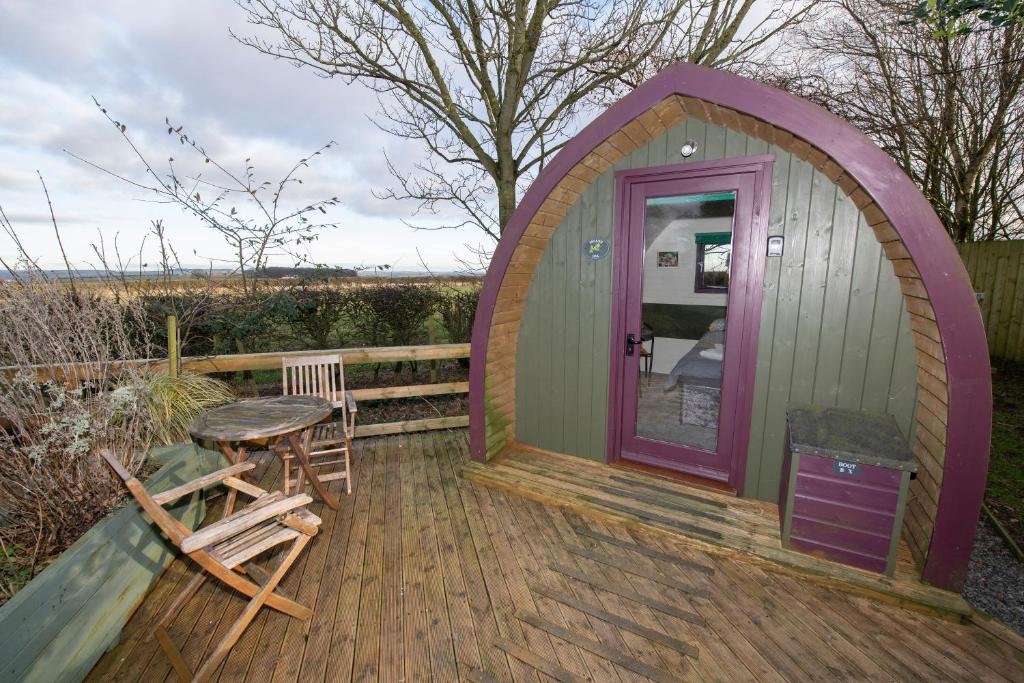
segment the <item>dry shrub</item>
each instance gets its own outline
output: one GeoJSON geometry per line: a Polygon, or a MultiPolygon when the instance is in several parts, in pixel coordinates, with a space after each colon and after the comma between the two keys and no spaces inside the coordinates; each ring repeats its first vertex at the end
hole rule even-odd
{"type": "Polygon", "coordinates": [[[45,278],[40,271],[30,271],[0,288],[0,364],[18,366],[18,372],[0,374],[0,539],[7,545],[28,547],[34,564],[69,545],[121,500],[124,487],[95,454],[99,447],[112,449],[131,473],[138,470],[151,442],[152,427],[142,371],[115,361],[148,356],[149,348],[138,308],[130,302],[117,302],[45,278]],[[32,365],[46,365],[57,369],[56,377],[40,384],[32,365]]]}
{"type": "Polygon", "coordinates": [[[234,392],[225,382],[203,375],[191,373],[182,373],[173,378],[166,373],[154,373],[144,379],[145,396],[151,419],[151,433],[157,443],[170,444],[190,440],[188,425],[196,416],[209,409],[235,400],[234,392]]]}

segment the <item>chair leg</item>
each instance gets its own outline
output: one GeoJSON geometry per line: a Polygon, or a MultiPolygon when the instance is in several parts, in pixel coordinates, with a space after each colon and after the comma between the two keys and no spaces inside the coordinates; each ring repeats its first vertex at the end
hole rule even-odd
{"type": "MultiPolygon", "coordinates": [[[[204,568],[207,572],[236,590],[251,598],[261,590],[260,586],[232,570],[226,569],[203,551],[197,551],[189,556],[204,568]]],[[[312,611],[308,608],[279,594],[273,593],[266,600],[267,606],[296,618],[304,620],[309,619],[312,615],[312,611]]]]}
{"type": "Polygon", "coordinates": [[[291,549],[282,559],[277,568],[262,587],[252,598],[241,615],[229,629],[208,659],[201,666],[195,674],[194,681],[203,681],[208,680],[264,604],[272,594],[290,567],[299,556],[311,537],[306,535],[300,535],[293,543],[291,549]]]}
{"type": "Polygon", "coordinates": [[[207,578],[207,573],[201,570],[174,600],[157,623],[154,632],[158,641],[171,663],[180,680],[187,682],[192,680],[192,673],[182,656],[171,640],[166,628],[187,602],[197,591],[207,578]]]}
{"type": "Polygon", "coordinates": [[[285,457],[284,448],[279,441],[273,445],[271,449],[282,463],[283,489],[283,493],[287,496],[292,496],[290,482],[292,478],[291,473],[291,460],[285,457]]]}
{"type": "Polygon", "coordinates": [[[352,494],[352,480],[350,459],[352,448],[352,439],[346,437],[345,464],[345,477],[347,494],[352,494]]]}

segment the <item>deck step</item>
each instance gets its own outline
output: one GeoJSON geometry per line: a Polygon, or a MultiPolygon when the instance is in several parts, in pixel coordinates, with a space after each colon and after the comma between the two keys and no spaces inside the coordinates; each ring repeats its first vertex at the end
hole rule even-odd
{"type": "Polygon", "coordinates": [[[621,525],[708,552],[756,562],[771,570],[797,575],[841,590],[955,618],[967,617],[974,611],[960,595],[921,583],[906,562],[894,578],[875,574],[783,548],[779,539],[778,518],[772,514],[773,506],[690,487],[674,480],[597,464],[566,456],[548,455],[529,449],[514,449],[487,464],[468,463],[462,468],[463,477],[476,483],[543,503],[566,508],[586,517],[621,525]]]}

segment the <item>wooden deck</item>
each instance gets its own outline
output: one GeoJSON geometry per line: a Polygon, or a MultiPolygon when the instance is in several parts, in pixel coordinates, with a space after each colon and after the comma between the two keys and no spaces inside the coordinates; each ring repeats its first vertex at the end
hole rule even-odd
{"type": "Polygon", "coordinates": [[[803,578],[825,581],[831,585],[911,607],[928,609],[957,617],[970,614],[972,607],[959,595],[923,584],[905,541],[901,543],[895,575],[891,578],[782,548],[777,505],[737,497],[680,482],[664,476],[653,476],[636,469],[603,465],[516,445],[488,465],[468,464],[464,474],[472,481],[543,502],[573,509],[583,515],[626,526],[651,534],[667,536],[668,540],[729,557],[740,555],[747,561],[764,561],[770,568],[788,570],[803,578]]]}
{"type": "MultiPolygon", "coordinates": [[[[355,490],[336,513],[317,503],[312,510],[324,518],[321,532],[284,582],[284,590],[315,610],[308,625],[265,609],[242,637],[218,673],[221,681],[551,681],[922,680],[1021,680],[1024,674],[1024,640],[993,623],[961,624],[907,610],[674,541],[671,537],[612,523],[462,479],[468,451],[464,430],[358,440],[354,456],[355,490]]],[[[149,624],[196,570],[180,559],[171,566],[125,629],[121,643],[103,658],[91,675],[91,680],[172,681],[169,663],[150,634],[149,624]]],[[[171,637],[196,662],[244,607],[243,599],[208,581],[170,626],[171,637]]],[[[281,475],[277,459],[262,459],[261,484],[272,487],[281,475]]]]}

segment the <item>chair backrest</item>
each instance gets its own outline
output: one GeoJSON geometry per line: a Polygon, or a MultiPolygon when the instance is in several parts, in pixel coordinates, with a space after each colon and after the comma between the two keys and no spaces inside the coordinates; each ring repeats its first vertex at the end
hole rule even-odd
{"type": "Polygon", "coordinates": [[[177,545],[189,534],[190,530],[173,517],[159,504],[153,499],[151,495],[137,479],[125,469],[123,465],[113,452],[104,448],[99,451],[100,455],[124,482],[129,491],[143,509],[169,538],[177,545]]]}
{"type": "Polygon", "coordinates": [[[282,382],[284,395],[295,395],[318,396],[328,401],[336,408],[341,408],[344,414],[346,410],[344,372],[344,367],[340,354],[326,354],[328,355],[305,356],[282,359],[282,382]]]}

